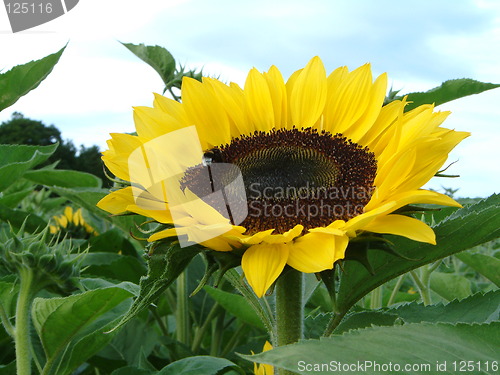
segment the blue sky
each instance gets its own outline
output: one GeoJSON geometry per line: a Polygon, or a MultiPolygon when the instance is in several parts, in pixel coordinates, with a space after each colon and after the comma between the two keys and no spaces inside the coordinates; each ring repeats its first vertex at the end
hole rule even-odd
{"type": "MultiPolygon", "coordinates": [[[[57,126],[66,138],[72,139],[75,144],[98,145],[103,148],[110,132],[128,132],[133,130],[131,106],[152,104],[152,92],[162,92],[162,82],[154,71],[124,48],[118,41],[161,45],[169,49],[180,63],[193,67],[204,67],[204,71],[225,80],[242,84],[249,69],[255,66],[262,71],[274,64],[287,76],[304,65],[312,56],[320,55],[328,71],[345,64],[352,69],[371,61],[374,74],[388,72],[391,85],[402,93],[433,88],[446,79],[467,77],[489,82],[500,83],[500,2],[493,0],[452,0],[403,2],[396,0],[356,0],[262,1],[144,0],[80,0],[79,4],[64,16],[25,32],[12,34],[4,9],[0,9],[0,69],[40,58],[59,49],[69,40],[68,48],[53,72],[39,88],[0,114],[0,122],[8,119],[13,111],[19,111],[28,116],[57,126]]],[[[442,185],[459,189],[458,196],[485,196],[499,191],[500,184],[498,143],[500,139],[500,89],[443,105],[438,109],[454,111],[445,126],[474,133],[450,155],[450,161],[460,160],[452,167],[451,172],[461,174],[461,179],[435,181],[430,186],[438,188],[442,185]]]]}

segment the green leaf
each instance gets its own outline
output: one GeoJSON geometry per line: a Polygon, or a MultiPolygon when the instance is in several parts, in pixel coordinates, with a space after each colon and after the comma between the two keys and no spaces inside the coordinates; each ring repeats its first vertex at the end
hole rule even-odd
{"type": "Polygon", "coordinates": [[[158,372],[157,375],[208,375],[223,374],[222,370],[229,368],[238,368],[235,364],[227,359],[207,356],[196,356],[182,359],[172,363],[158,372]]]}
{"type": "Polygon", "coordinates": [[[97,253],[93,252],[88,254],[83,258],[82,267],[85,267],[85,274],[99,276],[122,281],[129,281],[137,284],[142,276],[146,274],[146,268],[144,262],[141,262],[138,258],[110,253],[97,253]]]}
{"type": "Polygon", "coordinates": [[[464,252],[454,255],[459,259],[473,269],[478,272],[491,281],[497,286],[500,287],[500,259],[480,253],[474,254],[468,252],[464,252]]]}
{"type": "Polygon", "coordinates": [[[23,176],[27,179],[38,184],[49,186],[58,186],[68,188],[81,187],[100,188],[103,182],[97,177],[91,174],[83,172],[70,170],[50,170],[42,169],[40,170],[34,170],[26,172],[23,176]]]}
{"type": "Polygon", "coordinates": [[[26,212],[24,211],[11,209],[7,207],[0,205],[0,220],[10,223],[14,228],[19,229],[24,223],[26,231],[33,233],[38,230],[45,228],[48,224],[45,220],[38,216],[30,212],[26,212]]]}
{"type": "Polygon", "coordinates": [[[51,369],[51,373],[61,375],[69,373],[98,351],[112,339],[113,335],[103,333],[126,311],[128,305],[124,301],[132,296],[131,292],[119,287],[102,288],[67,297],[46,299],[36,298],[32,307],[32,317],[34,326],[40,338],[47,357],[47,367],[51,369]]]}
{"type": "Polygon", "coordinates": [[[138,314],[155,302],[164,290],[170,286],[191,261],[201,250],[199,247],[193,246],[182,248],[176,243],[171,244],[167,243],[158,243],[150,252],[148,262],[148,275],[140,279],[140,294],[135,300],[131,308],[114,329],[121,327],[138,314]]]}
{"type": "Polygon", "coordinates": [[[437,245],[426,244],[395,236],[387,236],[401,254],[413,260],[404,259],[385,252],[369,249],[368,256],[376,274],[371,275],[362,265],[354,261],[346,261],[343,265],[337,299],[337,306],[341,312],[345,313],[358,301],[373,289],[398,276],[421,266],[489,241],[500,236],[500,195],[493,195],[488,198],[470,206],[459,209],[433,228],[436,234],[437,245]]]}
{"type": "MultiPolygon", "coordinates": [[[[500,87],[500,84],[485,83],[470,79],[455,79],[446,81],[440,86],[432,89],[426,92],[419,92],[407,94],[409,103],[405,108],[405,112],[424,104],[435,104],[436,106],[453,100],[467,96],[480,93],[492,89],[500,87]]],[[[395,99],[400,99],[403,97],[398,97],[395,99]]]]}
{"type": "Polygon", "coordinates": [[[50,73],[59,60],[66,46],[60,50],[39,60],[32,61],[22,65],[17,65],[10,70],[4,73],[0,73],[0,111],[14,104],[18,99],[37,87],[50,73]]]}
{"type": "Polygon", "coordinates": [[[89,252],[108,252],[118,254],[118,253],[135,257],[139,257],[138,253],[128,239],[129,236],[124,234],[123,231],[116,228],[107,231],[96,236],[90,238],[89,241],[90,247],[89,252]]]}
{"type": "Polygon", "coordinates": [[[310,315],[306,316],[304,320],[304,337],[307,339],[312,338],[316,338],[321,337],[328,323],[332,317],[333,313],[329,313],[320,313],[314,316],[310,315]]]}
{"type": "Polygon", "coordinates": [[[294,344],[280,347],[255,355],[240,355],[250,361],[269,364],[301,374],[326,374],[381,373],[374,368],[374,364],[389,366],[389,362],[394,367],[386,373],[411,374],[437,373],[442,374],[458,374],[460,361],[470,361],[475,364],[475,368],[467,370],[467,374],[494,374],[498,372],[491,369],[491,364],[498,361],[498,348],[500,344],[500,321],[488,324],[476,325],[460,324],[454,325],[442,323],[435,324],[425,323],[386,327],[376,327],[348,332],[340,336],[334,336],[317,340],[307,340],[294,344]],[[338,366],[342,364],[352,365],[355,367],[346,370],[338,366]],[[418,365],[418,369],[405,369],[406,365],[418,365]],[[435,366],[446,362],[446,368],[435,366]],[[490,366],[487,371],[484,365],[487,361],[490,366]],[[479,372],[477,362],[483,364],[479,372]],[[453,362],[458,366],[453,368],[453,362]],[[365,366],[360,368],[358,364],[365,366]]]}
{"type": "Polygon", "coordinates": [[[372,325],[379,326],[390,326],[394,325],[396,320],[398,316],[389,312],[381,311],[362,311],[358,312],[354,312],[347,315],[334,331],[334,334],[341,334],[350,330],[371,327],[372,325]]]}
{"type": "Polygon", "coordinates": [[[10,318],[15,315],[15,304],[16,304],[19,287],[18,283],[11,282],[4,279],[0,281],[0,307],[5,311],[6,315],[10,318]]]}
{"type": "Polygon", "coordinates": [[[207,293],[227,311],[242,321],[255,327],[265,330],[265,326],[248,301],[243,296],[236,294],[223,291],[206,285],[204,288],[207,293]]]}
{"type": "Polygon", "coordinates": [[[0,375],[16,375],[16,362],[14,361],[6,365],[0,365],[0,375]]]}
{"type": "Polygon", "coordinates": [[[23,190],[7,194],[4,194],[4,195],[0,197],[0,205],[13,209],[13,208],[17,207],[20,202],[29,195],[33,192],[33,186],[29,188],[24,190],[23,190]]]}
{"type": "Polygon", "coordinates": [[[456,299],[463,299],[471,295],[471,285],[470,280],[465,277],[464,276],[450,273],[432,272],[430,280],[430,285],[431,289],[445,299],[449,301],[456,299]]]}
{"type": "Polygon", "coordinates": [[[455,300],[447,304],[440,304],[424,306],[423,304],[414,302],[402,305],[396,308],[386,310],[387,313],[395,314],[408,323],[432,322],[463,323],[487,323],[499,319],[500,307],[500,290],[496,290],[485,294],[477,293],[461,301],[455,300]]]}
{"type": "Polygon", "coordinates": [[[99,352],[99,356],[112,360],[125,360],[128,366],[140,366],[143,355],[146,358],[150,356],[154,349],[159,343],[160,333],[156,325],[141,319],[134,319],[128,324],[117,334],[106,348],[99,352]]]}
{"type": "Polygon", "coordinates": [[[0,180],[0,191],[4,190],[23,176],[25,172],[48,159],[57,148],[58,144],[46,146],[13,145],[0,145],[0,176],[3,176],[0,180]]]}
{"type": "Polygon", "coordinates": [[[92,188],[77,188],[51,187],[51,191],[52,191],[82,207],[94,214],[113,224],[129,235],[131,229],[135,227],[135,224],[145,221],[140,215],[129,216],[113,216],[107,212],[102,210],[96,206],[100,199],[101,199],[109,193],[108,189],[92,188]]]}
{"type": "Polygon", "coordinates": [[[159,46],[147,46],[143,44],[139,44],[137,45],[129,43],[121,43],[129,50],[152,67],[160,76],[166,86],[174,77],[175,69],[175,60],[168,50],[159,46]]]}
{"type": "Polygon", "coordinates": [[[148,370],[140,369],[139,369],[135,367],[128,366],[116,370],[111,373],[111,375],[153,375],[153,372],[148,370]]]}

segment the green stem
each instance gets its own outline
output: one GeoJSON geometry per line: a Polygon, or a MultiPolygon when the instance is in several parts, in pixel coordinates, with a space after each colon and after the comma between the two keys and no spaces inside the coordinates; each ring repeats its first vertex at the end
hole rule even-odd
{"type": "Polygon", "coordinates": [[[151,307],[150,310],[160,329],[160,330],[164,336],[169,336],[168,329],[158,312],[156,307],[151,307]]]}
{"type": "Polygon", "coordinates": [[[223,349],[220,354],[220,356],[224,358],[228,355],[228,353],[232,352],[238,343],[241,337],[247,330],[247,326],[244,324],[240,324],[236,331],[235,332],[227,343],[223,349]]]}
{"type": "MultiPolygon", "coordinates": [[[[301,272],[292,269],[278,277],[276,285],[276,317],[277,347],[294,343],[303,338],[303,276],[301,272]]],[[[279,375],[288,375],[294,373],[280,368],[279,375]]]]}
{"type": "Polygon", "coordinates": [[[6,332],[13,338],[14,338],[15,332],[15,330],[11,323],[7,314],[2,305],[0,305],[0,319],[3,325],[6,332]]]}
{"type": "Polygon", "coordinates": [[[242,278],[235,269],[230,269],[223,277],[230,282],[234,288],[240,292],[250,304],[265,326],[268,332],[271,342],[275,344],[276,338],[275,320],[274,318],[266,298],[259,299],[247,284],[242,279],[242,278]]]}
{"type": "Polygon", "coordinates": [[[371,293],[370,306],[371,309],[377,309],[382,307],[382,294],[383,286],[381,285],[373,290],[371,293]]]}
{"type": "Polygon", "coordinates": [[[195,353],[199,350],[202,340],[207,330],[210,325],[212,320],[221,312],[221,306],[217,303],[215,303],[209,312],[203,324],[196,332],[194,336],[191,348],[191,352],[195,353]]]}
{"type": "Polygon", "coordinates": [[[212,322],[213,328],[211,340],[211,344],[210,351],[209,355],[214,357],[219,356],[224,329],[225,312],[223,311],[218,315],[216,320],[212,322]]]}
{"type": "Polygon", "coordinates": [[[425,280],[422,277],[422,281],[413,269],[410,273],[418,289],[423,302],[426,306],[431,304],[431,300],[429,290],[428,283],[429,279],[425,280]],[[424,281],[428,281],[425,284],[424,281]]]}
{"type": "Polygon", "coordinates": [[[34,288],[34,276],[31,269],[22,269],[20,273],[20,288],[17,303],[16,310],[15,333],[14,337],[16,353],[16,361],[17,375],[31,375],[31,359],[30,326],[30,316],[31,306],[36,292],[34,288]]]}
{"type": "Polygon", "coordinates": [[[388,307],[392,305],[402,285],[404,278],[406,274],[402,274],[398,279],[394,288],[395,289],[393,289],[387,304],[388,307]]]}
{"type": "Polygon", "coordinates": [[[340,312],[338,313],[334,313],[334,314],[330,320],[323,334],[323,337],[327,337],[331,335],[337,327],[342,320],[346,312],[340,312]]]}
{"type": "Polygon", "coordinates": [[[190,326],[189,321],[188,298],[187,281],[187,269],[180,274],[177,280],[177,284],[176,309],[176,338],[180,343],[188,344],[189,340],[189,330],[190,326]]]}

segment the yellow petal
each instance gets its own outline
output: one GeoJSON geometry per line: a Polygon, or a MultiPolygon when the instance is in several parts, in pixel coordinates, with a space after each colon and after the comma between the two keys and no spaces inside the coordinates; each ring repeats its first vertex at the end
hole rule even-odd
{"type": "Polygon", "coordinates": [[[169,228],[155,233],[148,238],[148,242],[153,242],[162,239],[172,237],[179,235],[176,229],[177,228],[169,228]]]}
{"type": "Polygon", "coordinates": [[[336,260],[344,258],[344,254],[348,243],[348,236],[339,236],[323,233],[308,233],[290,245],[289,254],[287,264],[301,272],[310,273],[319,272],[328,269],[332,269],[333,265],[336,260]]]}
{"type": "Polygon", "coordinates": [[[298,224],[295,227],[282,234],[271,234],[268,236],[263,238],[262,241],[268,243],[286,243],[291,241],[297,237],[301,234],[304,228],[302,225],[298,224]]]}
{"type": "Polygon", "coordinates": [[[327,82],[325,69],[321,60],[319,57],[314,57],[301,72],[297,77],[293,86],[290,98],[290,106],[292,121],[295,126],[299,127],[312,127],[318,120],[322,114],[325,107],[327,92],[327,82]]]}
{"type": "Polygon", "coordinates": [[[134,107],[134,121],[138,136],[148,139],[152,139],[173,131],[187,126],[187,124],[182,122],[170,115],[156,108],[152,108],[143,106],[134,107]]]}
{"type": "Polygon", "coordinates": [[[131,186],[126,188],[122,189],[112,192],[104,197],[97,203],[97,207],[98,207],[112,214],[118,214],[126,212],[128,205],[135,204],[131,186]]]}
{"type": "Polygon", "coordinates": [[[246,80],[244,89],[245,95],[246,112],[255,130],[267,132],[274,127],[274,110],[269,87],[265,78],[257,69],[253,68],[248,75],[246,80]]]}
{"type": "Polygon", "coordinates": [[[364,230],[376,233],[400,235],[416,241],[425,242],[433,244],[436,244],[434,231],[426,224],[420,220],[402,215],[393,214],[390,215],[379,217],[369,223],[362,228],[364,230]]]}
{"type": "Polygon", "coordinates": [[[142,141],[139,137],[127,134],[114,133],[110,134],[112,138],[107,142],[109,150],[103,152],[102,159],[110,171],[116,176],[126,181],[130,181],[128,160],[131,153],[142,145],[142,141]]]}
{"type": "Polygon", "coordinates": [[[72,207],[68,206],[66,206],[64,212],[65,217],[67,218],[68,222],[72,222],[73,220],[73,211],[72,207]]]}
{"type": "Polygon", "coordinates": [[[230,129],[231,137],[235,138],[240,136],[242,134],[250,134],[254,129],[250,125],[245,113],[244,94],[240,87],[234,84],[230,86],[228,86],[215,79],[205,78],[203,81],[212,86],[215,94],[221,103],[221,104],[226,110],[230,123],[230,129]]]}
{"type": "Polygon", "coordinates": [[[355,231],[361,229],[378,216],[388,213],[396,209],[396,202],[391,201],[372,210],[368,211],[349,220],[348,220],[343,229],[347,231],[355,231]]]}
{"type": "Polygon", "coordinates": [[[195,125],[200,137],[203,149],[205,149],[230,142],[230,131],[229,120],[226,111],[216,96],[212,86],[208,84],[200,82],[191,78],[184,78],[182,85],[182,93],[183,105],[189,120],[190,125],[195,125]]]}
{"type": "Polygon", "coordinates": [[[335,133],[343,133],[362,117],[363,114],[369,106],[371,98],[372,80],[371,68],[368,63],[347,74],[331,95],[330,100],[325,110],[325,115],[332,126],[331,132],[335,133]]]}
{"type": "Polygon", "coordinates": [[[266,80],[268,85],[272,103],[273,107],[274,117],[274,127],[278,128],[286,128],[288,120],[287,119],[288,112],[287,99],[287,93],[285,83],[280,71],[275,66],[271,66],[268,72],[263,74],[263,75],[266,80]]]}
{"type": "Polygon", "coordinates": [[[354,142],[358,142],[372,127],[380,112],[386,95],[387,85],[387,74],[384,73],[377,78],[373,84],[367,106],[363,114],[344,134],[354,142]]]}
{"type": "Polygon", "coordinates": [[[241,264],[246,278],[249,284],[259,298],[263,296],[268,289],[278,277],[281,273],[287,261],[289,252],[287,244],[256,244],[247,249],[243,255],[241,264]]]}
{"type": "Polygon", "coordinates": [[[159,94],[155,93],[154,95],[155,99],[153,104],[155,108],[160,110],[177,120],[177,122],[181,124],[185,124],[185,126],[189,126],[188,118],[185,112],[184,108],[181,103],[169,98],[167,98],[159,94]]]}
{"type": "MultiPolygon", "coordinates": [[[[373,211],[371,210],[376,210],[381,214],[392,212],[404,206],[415,203],[428,204],[433,204],[456,207],[462,207],[460,204],[448,196],[436,192],[425,190],[414,190],[391,195],[388,199],[392,205],[389,210],[386,210],[378,208],[379,203],[370,201],[365,208],[368,213],[373,211]]],[[[381,205],[385,207],[386,202],[381,205]]],[[[357,219],[355,218],[351,220],[357,219]]]]}

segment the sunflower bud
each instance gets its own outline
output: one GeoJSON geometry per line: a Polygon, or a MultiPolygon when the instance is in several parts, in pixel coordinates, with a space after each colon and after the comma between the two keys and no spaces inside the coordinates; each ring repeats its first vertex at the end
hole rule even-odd
{"type": "Polygon", "coordinates": [[[23,270],[30,269],[39,287],[54,287],[64,289],[72,284],[72,280],[79,274],[79,257],[72,256],[70,255],[72,247],[70,241],[62,241],[55,244],[53,240],[47,241],[50,237],[48,227],[41,232],[36,234],[25,233],[23,227],[16,233],[12,228],[8,231],[4,231],[0,232],[0,265],[11,273],[20,275],[23,270]]]}

